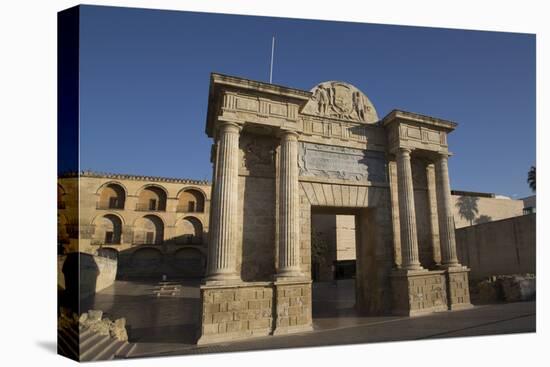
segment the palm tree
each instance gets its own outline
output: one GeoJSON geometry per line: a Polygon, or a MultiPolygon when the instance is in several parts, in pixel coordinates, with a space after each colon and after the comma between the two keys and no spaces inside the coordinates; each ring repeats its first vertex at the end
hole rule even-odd
{"type": "Polygon", "coordinates": [[[528,174],[527,183],[528,181],[529,186],[533,192],[536,192],[536,166],[531,166],[530,171],[529,169],[528,174]]]}

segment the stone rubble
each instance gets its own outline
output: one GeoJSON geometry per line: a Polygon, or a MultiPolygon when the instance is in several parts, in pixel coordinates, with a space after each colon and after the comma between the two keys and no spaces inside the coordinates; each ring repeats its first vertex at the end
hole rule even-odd
{"type": "Polygon", "coordinates": [[[493,276],[488,279],[482,281],[477,284],[478,295],[480,303],[491,303],[500,301],[511,302],[526,301],[535,299],[536,295],[536,276],[533,274],[516,274],[512,275],[505,275],[493,276]]]}
{"type": "Polygon", "coordinates": [[[88,313],[83,313],[79,319],[79,324],[83,327],[91,330],[101,335],[107,335],[120,341],[128,341],[128,337],[126,329],[126,318],[120,318],[113,321],[108,318],[109,317],[102,318],[103,314],[102,310],[89,310],[88,313]]]}

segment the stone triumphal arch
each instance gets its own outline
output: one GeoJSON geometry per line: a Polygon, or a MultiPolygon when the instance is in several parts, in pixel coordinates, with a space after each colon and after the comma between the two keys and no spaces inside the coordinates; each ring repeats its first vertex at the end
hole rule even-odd
{"type": "Polygon", "coordinates": [[[381,120],[367,95],[348,83],[333,81],[320,83],[311,92],[219,74],[211,74],[206,132],[213,139],[212,160],[214,166],[209,251],[207,276],[201,288],[201,334],[198,344],[264,335],[302,332],[312,329],[311,264],[311,212],[330,211],[356,214],[357,244],[356,306],[362,313],[414,315],[431,312],[469,307],[468,270],[457,260],[447,161],[449,156],[447,136],[457,126],[453,122],[409,112],[394,110],[381,120]]]}

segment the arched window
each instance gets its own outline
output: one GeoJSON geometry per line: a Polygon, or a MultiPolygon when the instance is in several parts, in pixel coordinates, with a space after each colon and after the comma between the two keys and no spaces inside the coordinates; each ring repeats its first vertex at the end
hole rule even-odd
{"type": "Polygon", "coordinates": [[[149,186],[140,191],[138,198],[138,202],[136,205],[136,210],[141,211],[166,211],[166,203],[167,197],[166,192],[162,189],[158,187],[154,186],[149,186]]]}
{"type": "Polygon", "coordinates": [[[185,189],[180,195],[178,199],[178,203],[177,210],[179,212],[190,212],[188,213],[197,212],[204,212],[204,208],[205,200],[203,193],[195,189],[185,189]]]}
{"type": "Polygon", "coordinates": [[[136,245],[151,244],[149,245],[160,244],[163,242],[164,230],[164,225],[162,221],[159,217],[152,215],[147,215],[143,217],[136,220],[134,227],[134,238],[133,243],[136,245]]]}
{"type": "Polygon", "coordinates": [[[122,223],[121,219],[117,216],[112,214],[107,214],[97,219],[95,225],[94,240],[95,244],[121,244],[122,223]]]}
{"type": "Polygon", "coordinates": [[[197,218],[191,217],[186,217],[179,221],[176,227],[176,242],[180,244],[201,244],[203,235],[203,227],[201,223],[197,218]]]}
{"type": "Polygon", "coordinates": [[[102,188],[100,192],[99,199],[97,206],[98,209],[124,209],[125,203],[125,199],[126,195],[125,191],[121,185],[114,183],[109,183],[102,188]]]}

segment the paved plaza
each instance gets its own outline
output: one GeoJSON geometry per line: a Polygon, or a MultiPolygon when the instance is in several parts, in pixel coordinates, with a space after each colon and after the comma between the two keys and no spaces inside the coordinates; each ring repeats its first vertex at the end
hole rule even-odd
{"type": "Polygon", "coordinates": [[[535,332],[536,317],[535,302],[506,303],[487,305],[476,305],[471,309],[453,312],[446,311],[418,317],[384,316],[370,317],[357,315],[354,309],[354,280],[334,282],[313,283],[313,331],[290,335],[261,337],[244,341],[227,342],[203,346],[196,346],[200,321],[199,281],[168,282],[164,283],[149,281],[120,281],[83,303],[83,311],[92,308],[104,310],[105,314],[113,318],[126,317],[128,325],[129,341],[137,344],[130,357],[226,352],[298,347],[305,347],[346,344],[428,339],[435,338],[535,332]]]}

